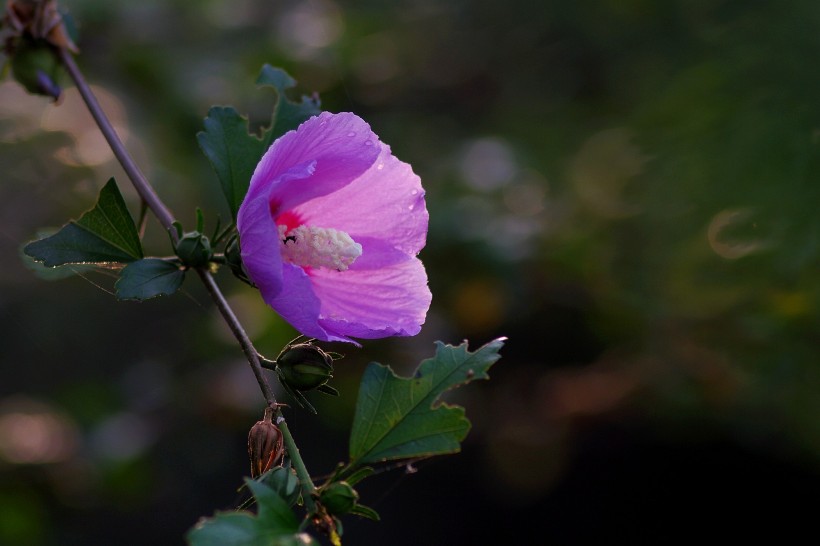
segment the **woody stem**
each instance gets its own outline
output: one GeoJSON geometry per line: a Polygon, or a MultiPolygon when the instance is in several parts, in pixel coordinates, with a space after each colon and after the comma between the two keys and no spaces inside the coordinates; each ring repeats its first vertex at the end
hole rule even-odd
{"type": "Polygon", "coordinates": [[[142,199],[156,216],[162,225],[170,234],[173,240],[177,242],[178,235],[173,227],[174,218],[169,209],[166,207],[126,149],[83,76],[70,53],[65,49],[59,48],[60,59],[72,79],[91,114],[119,162],[142,199]]]}

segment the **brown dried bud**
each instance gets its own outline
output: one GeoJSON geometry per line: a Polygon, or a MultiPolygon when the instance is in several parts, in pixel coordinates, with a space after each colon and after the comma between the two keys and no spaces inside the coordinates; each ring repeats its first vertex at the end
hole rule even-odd
{"type": "Polygon", "coordinates": [[[250,430],[248,440],[248,450],[251,466],[251,478],[256,478],[272,468],[281,465],[284,456],[283,437],[279,428],[272,422],[274,411],[270,406],[265,409],[263,420],[257,422],[250,430]]]}
{"type": "Polygon", "coordinates": [[[66,31],[62,15],[58,10],[56,0],[8,0],[3,23],[18,36],[28,33],[32,38],[43,40],[58,48],[66,49],[74,53],[78,53],[78,49],[66,31]]]}

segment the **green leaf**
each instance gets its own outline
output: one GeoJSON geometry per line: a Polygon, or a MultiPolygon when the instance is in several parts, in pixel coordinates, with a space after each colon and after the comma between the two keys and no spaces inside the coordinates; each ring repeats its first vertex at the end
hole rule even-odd
{"type": "Polygon", "coordinates": [[[269,127],[262,130],[261,137],[250,133],[248,119],[240,115],[233,107],[212,107],[204,122],[205,130],[197,134],[198,143],[216,172],[234,219],[248,189],[250,180],[257,164],[272,142],[307,119],[321,112],[318,98],[302,97],[301,102],[296,103],[287,99],[285,91],[295,86],[297,82],[282,70],[265,64],[256,82],[260,86],[266,86],[274,88],[277,94],[269,127]]]}
{"type": "Polygon", "coordinates": [[[296,128],[303,122],[321,112],[320,102],[317,96],[309,97],[303,95],[300,102],[291,102],[286,95],[286,91],[296,86],[297,82],[283,70],[266,64],[264,65],[256,82],[258,86],[268,86],[274,88],[277,94],[271,125],[263,132],[264,151],[278,138],[287,132],[296,128]]]}
{"type": "Polygon", "coordinates": [[[268,546],[273,544],[272,537],[265,536],[258,531],[257,520],[248,512],[223,512],[216,514],[213,518],[203,519],[187,534],[187,541],[192,546],[268,546]]]}
{"type": "Polygon", "coordinates": [[[440,394],[476,379],[488,379],[487,370],[501,357],[498,353],[506,338],[499,338],[472,352],[468,351],[467,342],[455,347],[438,342],[435,356],[422,362],[412,378],[397,377],[389,367],[371,363],[365,371],[360,388],[350,441],[350,470],[360,465],[391,460],[457,452],[470,427],[461,407],[445,405],[439,401],[440,394]]]}
{"type": "Polygon", "coordinates": [[[275,491],[280,497],[286,501],[289,506],[293,506],[299,499],[301,492],[298,477],[291,467],[277,466],[265,473],[259,480],[260,481],[275,491]]]}
{"type": "Polygon", "coordinates": [[[96,205],[81,216],[79,220],[69,222],[53,235],[28,244],[23,248],[26,254],[50,267],[73,263],[87,263],[130,262],[144,257],[137,229],[113,178],[112,177],[100,192],[96,205]]]}
{"type": "Polygon", "coordinates": [[[273,532],[294,532],[298,529],[299,523],[294,513],[286,500],[281,497],[275,490],[253,479],[246,478],[246,482],[253,494],[257,502],[258,508],[258,513],[257,517],[260,525],[270,529],[273,532]]]}
{"type": "Polygon", "coordinates": [[[38,278],[48,281],[54,281],[82,274],[101,270],[97,265],[68,264],[63,266],[53,267],[47,267],[41,262],[37,261],[23,251],[23,247],[19,248],[19,256],[24,266],[35,274],[38,278]]]}
{"type": "Polygon", "coordinates": [[[195,527],[188,532],[186,537],[189,545],[194,546],[268,546],[313,545],[317,544],[309,535],[298,533],[298,522],[296,516],[284,500],[272,489],[257,481],[248,479],[246,481],[256,500],[259,514],[255,515],[248,512],[218,512],[214,517],[200,520],[195,527]]]}
{"type": "Polygon", "coordinates": [[[234,219],[236,218],[239,206],[247,192],[251,176],[265,149],[263,142],[257,137],[248,133],[248,118],[239,115],[233,107],[212,107],[204,121],[205,131],[197,133],[198,143],[211,164],[216,173],[234,219]]]}
{"type": "Polygon", "coordinates": [[[177,291],[184,281],[185,271],[175,263],[156,258],[146,258],[128,264],[121,272],[120,277],[115,284],[117,298],[121,300],[144,300],[163,295],[170,295],[177,291]]]}

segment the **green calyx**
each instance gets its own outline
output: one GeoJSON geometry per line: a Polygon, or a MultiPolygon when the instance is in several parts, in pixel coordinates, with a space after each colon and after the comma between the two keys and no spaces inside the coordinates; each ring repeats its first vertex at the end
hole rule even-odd
{"type": "Polygon", "coordinates": [[[225,252],[225,262],[235,276],[242,281],[252,286],[255,286],[248,276],[244,268],[241,256],[241,251],[238,236],[233,236],[228,243],[225,252]]]}
{"type": "Polygon", "coordinates": [[[329,484],[321,489],[319,493],[319,501],[321,504],[330,515],[337,516],[343,515],[352,511],[357,504],[359,496],[350,484],[344,481],[329,484]]]}

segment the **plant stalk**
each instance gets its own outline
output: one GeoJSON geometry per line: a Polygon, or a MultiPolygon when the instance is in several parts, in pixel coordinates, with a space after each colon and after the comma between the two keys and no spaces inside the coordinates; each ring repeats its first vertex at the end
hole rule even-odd
{"type": "Polygon", "coordinates": [[[173,227],[174,218],[170,211],[164,204],[130,155],[108,119],[75,62],[70,52],[60,47],[58,53],[61,61],[75,84],[91,114],[112,150],[141,198],[153,212],[163,226],[169,233],[174,243],[178,242],[178,236],[176,231],[173,227]]]}
{"type": "MultiPolygon", "coordinates": [[[[249,363],[269,407],[276,408],[277,424],[280,428],[289,455],[298,475],[305,505],[309,513],[315,513],[316,505],[313,497],[316,487],[312,481],[292,435],[283,416],[275,397],[263,373],[259,355],[238,319],[219,288],[211,273],[206,268],[196,268],[197,273],[241,347],[249,363]]],[[[174,242],[178,242],[178,235],[173,225],[174,217],[162,201],[135,163],[119,138],[88,85],[70,53],[62,48],[59,52],[61,60],[75,83],[88,108],[113,151],[140,196],[170,235],[174,242]]]]}
{"type": "Polygon", "coordinates": [[[258,354],[238,319],[219,288],[210,272],[202,268],[196,268],[197,273],[210,294],[216,305],[241,347],[250,365],[269,407],[276,407],[277,403],[274,395],[263,373],[258,354]]]}
{"type": "Polygon", "coordinates": [[[316,488],[312,480],[302,459],[293,437],[282,415],[281,410],[277,410],[277,425],[280,429],[282,433],[287,452],[296,470],[302,492],[302,497],[308,514],[313,514],[316,510],[316,505],[313,496],[316,488]]]}
{"type": "MultiPolygon", "coordinates": [[[[112,150],[143,201],[159,220],[161,224],[169,233],[174,243],[178,242],[178,234],[174,226],[174,218],[128,152],[97,100],[72,56],[67,50],[59,47],[58,52],[61,61],[71,77],[91,114],[112,150]]],[[[209,271],[202,269],[197,269],[198,274],[241,347],[247,358],[268,405],[276,408],[276,399],[262,371],[258,354],[236,316],[209,271]]]]}

